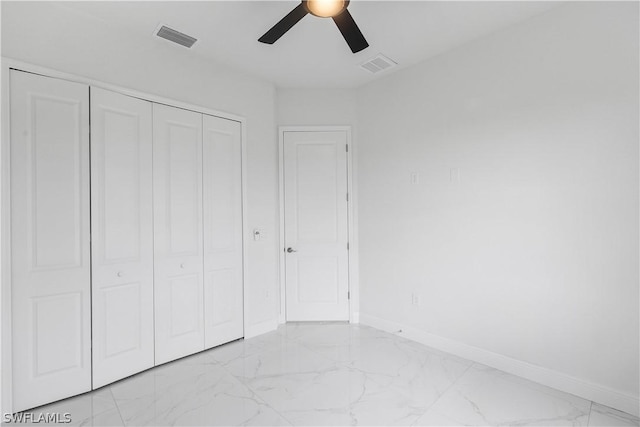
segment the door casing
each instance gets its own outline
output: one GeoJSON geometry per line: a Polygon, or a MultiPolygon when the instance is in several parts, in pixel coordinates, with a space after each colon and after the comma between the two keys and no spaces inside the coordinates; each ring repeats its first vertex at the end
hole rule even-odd
{"type": "Polygon", "coordinates": [[[349,303],[349,323],[359,323],[359,301],[358,248],[357,221],[357,183],[354,178],[357,174],[353,172],[357,166],[354,154],[356,149],[352,135],[352,127],[348,125],[337,125],[335,126],[279,126],[278,130],[279,140],[279,221],[279,263],[280,295],[279,324],[286,323],[286,303],[285,256],[285,235],[284,172],[284,132],[312,132],[345,131],[347,135],[347,144],[349,148],[347,154],[347,185],[349,197],[347,203],[348,239],[349,243],[348,274],[350,298],[349,303]]]}

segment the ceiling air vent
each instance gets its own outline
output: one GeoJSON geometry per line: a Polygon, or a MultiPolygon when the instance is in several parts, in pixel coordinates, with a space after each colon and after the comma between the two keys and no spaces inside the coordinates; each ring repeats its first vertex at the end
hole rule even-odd
{"type": "Polygon", "coordinates": [[[197,39],[173,29],[162,24],[159,29],[156,31],[156,35],[161,38],[165,39],[178,44],[187,48],[191,48],[197,39]]]}
{"type": "Polygon", "coordinates": [[[372,58],[361,64],[360,67],[374,74],[385,70],[393,67],[398,64],[386,56],[380,54],[372,58]]]}

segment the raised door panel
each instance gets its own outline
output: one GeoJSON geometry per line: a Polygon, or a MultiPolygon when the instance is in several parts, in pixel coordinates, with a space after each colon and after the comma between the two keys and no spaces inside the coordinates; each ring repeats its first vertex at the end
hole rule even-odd
{"type": "Polygon", "coordinates": [[[153,253],[152,150],[152,106],[150,102],[97,88],[91,88],[91,110],[92,132],[91,138],[92,236],[92,277],[93,387],[98,388],[148,368],[154,366],[153,253]]]}
{"type": "Polygon", "coordinates": [[[203,155],[204,251],[205,345],[208,348],[243,337],[244,332],[243,321],[242,197],[241,144],[241,124],[235,121],[203,115],[203,155]]]}
{"type": "Polygon", "coordinates": [[[163,105],[153,104],[154,138],[153,142],[154,210],[155,345],[155,363],[160,364],[204,349],[203,261],[202,218],[202,114],[163,105]]]}
{"type": "Polygon", "coordinates": [[[91,390],[91,378],[89,180],[89,86],[12,70],[10,76],[11,98],[11,217],[12,290],[13,410],[22,410],[91,390]]]}
{"type": "Polygon", "coordinates": [[[293,251],[286,253],[285,264],[286,311],[287,320],[349,320],[348,293],[348,254],[347,157],[346,149],[347,135],[345,131],[328,132],[284,132],[285,245],[293,251]]]}

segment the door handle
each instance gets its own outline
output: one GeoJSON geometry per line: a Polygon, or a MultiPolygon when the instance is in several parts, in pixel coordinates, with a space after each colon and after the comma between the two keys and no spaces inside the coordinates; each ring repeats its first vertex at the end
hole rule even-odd
{"type": "Polygon", "coordinates": [[[293,248],[290,247],[285,250],[289,253],[297,252],[298,251],[293,249],[293,248]]]}

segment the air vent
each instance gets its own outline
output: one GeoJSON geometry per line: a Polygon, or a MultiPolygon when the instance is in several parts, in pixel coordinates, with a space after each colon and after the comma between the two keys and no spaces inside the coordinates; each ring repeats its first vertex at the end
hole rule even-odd
{"type": "Polygon", "coordinates": [[[374,74],[388,69],[393,67],[397,65],[397,63],[389,58],[381,54],[380,54],[372,58],[361,64],[360,67],[374,74]]]}
{"type": "Polygon", "coordinates": [[[155,32],[157,36],[175,43],[190,49],[197,40],[197,39],[173,29],[162,24],[159,29],[155,32]]]}

